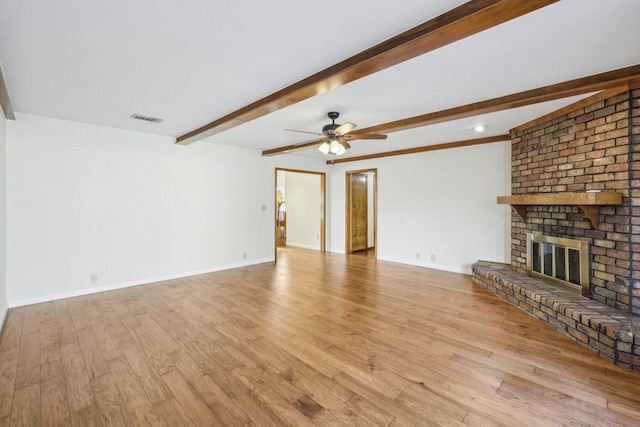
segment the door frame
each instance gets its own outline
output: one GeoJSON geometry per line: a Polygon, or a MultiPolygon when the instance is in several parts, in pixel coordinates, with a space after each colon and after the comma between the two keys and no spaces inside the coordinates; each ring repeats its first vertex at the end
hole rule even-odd
{"type": "MultiPolygon", "coordinates": [[[[326,173],[311,171],[276,167],[274,173],[274,187],[273,191],[274,203],[274,216],[272,225],[275,226],[277,223],[278,214],[277,209],[277,176],[279,171],[295,173],[311,174],[320,176],[321,205],[320,220],[320,252],[326,252],[326,173]]],[[[274,263],[277,262],[277,243],[275,238],[275,234],[272,229],[272,235],[274,235],[274,263]]]]}
{"type": "Polygon", "coordinates": [[[345,192],[345,254],[352,254],[351,235],[352,210],[351,195],[351,175],[354,175],[366,173],[373,173],[373,225],[374,258],[377,258],[377,250],[378,246],[377,241],[377,210],[378,206],[377,199],[377,190],[378,172],[377,168],[371,168],[367,169],[364,169],[345,172],[346,191],[345,192]]]}

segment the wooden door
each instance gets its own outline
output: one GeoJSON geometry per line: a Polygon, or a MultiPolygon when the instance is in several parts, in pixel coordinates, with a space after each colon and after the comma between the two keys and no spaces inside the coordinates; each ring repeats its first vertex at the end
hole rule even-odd
{"type": "Polygon", "coordinates": [[[367,174],[351,174],[351,251],[356,251],[368,249],[368,206],[367,202],[368,196],[368,189],[367,174]]]}

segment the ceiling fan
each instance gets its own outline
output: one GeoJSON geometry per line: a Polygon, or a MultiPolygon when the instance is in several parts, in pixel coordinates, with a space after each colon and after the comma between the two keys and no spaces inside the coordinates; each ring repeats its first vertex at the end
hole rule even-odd
{"type": "Polygon", "coordinates": [[[325,155],[331,154],[340,155],[344,154],[350,147],[349,140],[366,139],[386,139],[388,135],[374,134],[349,134],[357,125],[348,122],[341,125],[334,123],[339,116],[339,112],[329,112],[327,116],[333,123],[325,125],[322,129],[322,133],[310,132],[288,129],[284,129],[289,131],[313,134],[325,137],[318,141],[323,143],[318,149],[325,155]]]}

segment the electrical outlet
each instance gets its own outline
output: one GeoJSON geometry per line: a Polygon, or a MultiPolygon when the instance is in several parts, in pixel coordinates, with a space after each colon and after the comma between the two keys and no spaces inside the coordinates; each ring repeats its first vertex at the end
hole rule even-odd
{"type": "Polygon", "coordinates": [[[96,284],[98,281],[98,277],[97,273],[92,273],[90,276],[90,283],[92,284],[96,284]]]}
{"type": "Polygon", "coordinates": [[[418,252],[417,251],[415,255],[416,259],[420,259],[420,253],[418,252]]]}
{"type": "Polygon", "coordinates": [[[247,252],[243,252],[243,256],[242,254],[243,259],[247,259],[247,252]]]}
{"type": "Polygon", "coordinates": [[[435,255],[431,255],[431,258],[430,256],[431,261],[435,261],[436,259],[435,255]]]}
{"type": "Polygon", "coordinates": [[[266,211],[267,209],[267,205],[261,205],[261,209],[262,211],[266,211]]]}

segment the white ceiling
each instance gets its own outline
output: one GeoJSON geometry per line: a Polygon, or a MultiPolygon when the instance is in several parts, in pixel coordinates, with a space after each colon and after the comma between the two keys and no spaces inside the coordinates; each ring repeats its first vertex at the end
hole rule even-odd
{"type": "MultiPolygon", "coordinates": [[[[0,60],[15,111],[176,137],[231,112],[464,3],[459,0],[403,0],[399,2],[362,0],[313,2],[297,0],[215,2],[203,0],[163,1],[139,0],[2,0],[0,7],[0,60]],[[129,118],[135,113],[163,118],[162,124],[145,123],[129,118]]],[[[640,0],[564,0],[450,45],[213,136],[200,143],[220,143],[261,150],[311,140],[314,136],[282,130],[286,128],[320,132],[329,110],[342,113],[338,123],[353,122],[362,128],[527,90],[640,63],[640,0]]],[[[482,137],[508,133],[509,129],[575,101],[577,97],[389,134],[387,141],[355,141],[344,157],[474,138],[473,125],[482,122],[489,127],[482,137]]],[[[327,159],[315,149],[294,154],[327,159]]]]}

